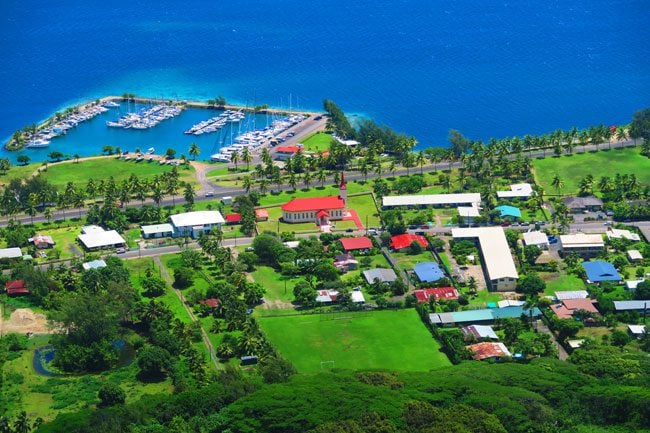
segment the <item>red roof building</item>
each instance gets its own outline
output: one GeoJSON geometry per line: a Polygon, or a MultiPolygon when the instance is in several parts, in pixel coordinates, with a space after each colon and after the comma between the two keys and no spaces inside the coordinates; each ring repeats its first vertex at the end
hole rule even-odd
{"type": "Polygon", "coordinates": [[[457,300],[459,296],[458,291],[453,287],[441,287],[439,288],[429,288],[417,290],[413,291],[418,303],[419,302],[428,302],[431,297],[434,297],[436,301],[443,300],[457,300]]]}
{"type": "Polygon", "coordinates": [[[473,359],[478,360],[490,359],[491,358],[498,359],[502,357],[511,357],[512,355],[503,343],[485,342],[474,344],[466,347],[469,351],[473,353],[473,359]]]}
{"type": "Polygon", "coordinates": [[[259,221],[264,221],[268,220],[269,216],[268,210],[266,209],[256,209],[255,211],[256,219],[259,221]]]}
{"type": "Polygon", "coordinates": [[[5,283],[5,287],[6,291],[9,296],[29,294],[29,291],[25,284],[23,280],[16,280],[5,283]]]}
{"type": "Polygon", "coordinates": [[[199,300],[198,302],[209,307],[215,309],[216,307],[217,309],[220,304],[220,300],[216,298],[209,298],[207,299],[199,300]]]}
{"type": "Polygon", "coordinates": [[[345,204],[344,200],[337,196],[326,196],[328,197],[306,198],[295,198],[281,206],[284,222],[291,223],[313,222],[319,225],[329,224],[329,220],[341,220],[345,215],[345,204]]]}
{"type": "Polygon", "coordinates": [[[368,250],[373,247],[372,240],[365,236],[363,237],[345,238],[341,238],[340,241],[343,247],[344,251],[364,250],[368,250]]]}
{"type": "Polygon", "coordinates": [[[236,224],[241,222],[241,214],[235,213],[230,213],[232,214],[228,214],[225,216],[225,220],[227,224],[236,224]]]}
{"type": "Polygon", "coordinates": [[[570,299],[562,300],[562,303],[553,305],[550,306],[551,310],[561,319],[573,317],[574,312],[579,310],[583,310],[591,313],[598,314],[599,312],[594,305],[597,301],[587,298],[583,298],[579,299],[570,299]]]}
{"type": "Polygon", "coordinates": [[[417,242],[424,248],[428,247],[428,243],[425,237],[420,235],[406,234],[399,234],[401,235],[396,235],[391,238],[391,247],[396,250],[397,250],[409,247],[415,240],[417,242]]]}
{"type": "Polygon", "coordinates": [[[279,146],[275,148],[275,160],[285,160],[295,155],[300,152],[302,148],[295,146],[279,146]]]}

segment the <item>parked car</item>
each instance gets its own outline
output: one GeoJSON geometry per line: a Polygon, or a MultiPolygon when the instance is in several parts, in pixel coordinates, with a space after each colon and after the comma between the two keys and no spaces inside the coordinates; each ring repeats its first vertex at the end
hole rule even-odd
{"type": "Polygon", "coordinates": [[[528,226],[531,224],[528,222],[523,222],[522,221],[521,226],[528,226]]]}
{"type": "Polygon", "coordinates": [[[417,229],[417,226],[415,225],[410,225],[409,224],[408,229],[412,230],[417,229]]]}
{"type": "Polygon", "coordinates": [[[209,191],[205,193],[205,197],[212,197],[214,196],[214,192],[213,191],[209,191]]]}
{"type": "Polygon", "coordinates": [[[354,231],[354,229],[352,228],[348,228],[347,227],[346,232],[350,233],[354,231]]]}
{"type": "Polygon", "coordinates": [[[425,234],[425,232],[423,231],[416,231],[415,234],[417,235],[424,236],[425,234]]]}
{"type": "Polygon", "coordinates": [[[371,229],[368,229],[368,233],[369,235],[373,235],[374,236],[378,234],[377,230],[373,228],[369,228],[371,229]]]}
{"type": "Polygon", "coordinates": [[[322,119],[323,117],[319,115],[320,116],[317,116],[313,119],[316,121],[318,121],[322,119]]]}
{"type": "Polygon", "coordinates": [[[126,249],[124,248],[117,248],[116,251],[117,254],[122,254],[126,252],[126,249]]]}
{"type": "Polygon", "coordinates": [[[607,212],[606,210],[606,215],[612,217],[610,216],[614,216],[614,212],[610,210],[608,210],[607,212]]]}

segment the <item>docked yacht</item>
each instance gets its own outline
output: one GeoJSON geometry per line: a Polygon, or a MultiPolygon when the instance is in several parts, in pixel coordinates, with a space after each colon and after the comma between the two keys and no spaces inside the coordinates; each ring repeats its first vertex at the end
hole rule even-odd
{"type": "Polygon", "coordinates": [[[27,142],[26,146],[24,147],[29,148],[42,148],[47,147],[50,145],[50,141],[47,140],[42,138],[36,138],[27,142]]]}

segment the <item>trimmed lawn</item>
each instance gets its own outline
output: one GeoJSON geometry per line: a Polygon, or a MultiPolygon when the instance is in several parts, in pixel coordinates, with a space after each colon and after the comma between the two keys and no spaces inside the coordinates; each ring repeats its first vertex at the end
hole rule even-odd
{"type": "MultiPolygon", "coordinates": [[[[314,181],[311,188],[299,188],[294,191],[282,191],[279,193],[268,193],[260,198],[260,206],[282,205],[294,198],[320,197],[327,196],[338,196],[339,192],[338,185],[331,184],[332,180],[331,178],[326,181],[325,185],[321,187],[319,182],[314,181]]],[[[348,182],[347,186],[349,199],[351,194],[371,191],[373,186],[369,183],[363,184],[356,182],[348,182]]],[[[271,185],[270,188],[271,190],[274,185],[271,185]]]]}
{"type": "MultiPolygon", "coordinates": [[[[55,243],[54,248],[61,252],[60,258],[68,258],[73,257],[78,254],[83,255],[83,248],[76,242],[78,234],[81,234],[80,226],[72,226],[68,227],[51,229],[46,229],[42,231],[42,234],[48,235],[52,237],[55,243]]],[[[51,249],[42,250],[47,254],[48,258],[52,257],[51,249]]]]}
{"type": "Polygon", "coordinates": [[[585,290],[585,284],[583,280],[572,274],[540,272],[539,275],[546,283],[546,288],[543,295],[553,296],[556,291],[566,291],[585,290]]]}
{"type": "Polygon", "coordinates": [[[367,225],[367,227],[378,227],[381,225],[378,212],[371,194],[363,194],[365,195],[352,196],[348,196],[348,209],[352,209],[356,211],[360,219],[362,224],[367,225]]]}
{"type": "Polygon", "coordinates": [[[553,179],[556,174],[560,176],[565,185],[559,192],[563,195],[572,195],[578,192],[580,181],[589,174],[593,175],[597,183],[599,178],[606,175],[613,178],[617,174],[635,174],[642,185],[648,185],[650,181],[650,159],[640,155],[640,148],[625,148],[625,149],[582,154],[575,154],[571,156],[551,157],[532,160],[536,182],[543,187],[547,194],[556,194],[557,190],[551,185],[553,179]]]}
{"type": "Polygon", "coordinates": [[[301,141],[306,151],[311,151],[316,152],[321,151],[328,150],[331,142],[333,139],[331,135],[323,132],[318,132],[301,141]]]}
{"type": "MultiPolygon", "coordinates": [[[[133,160],[127,161],[116,159],[116,155],[108,157],[92,159],[75,163],[70,162],[52,163],[48,165],[47,171],[42,171],[41,175],[51,183],[60,188],[64,186],[71,181],[77,186],[84,186],[91,177],[96,182],[103,179],[108,179],[112,176],[117,184],[134,174],[143,179],[149,179],[156,175],[161,175],[172,170],[172,166],[166,165],[162,166],[155,162],[149,163],[145,162],[137,163],[133,160]]],[[[8,179],[19,177],[24,178],[38,169],[38,164],[31,164],[26,167],[14,167],[7,175],[8,179]]],[[[180,181],[189,182],[197,186],[193,168],[186,169],[179,166],[180,181]]]]}
{"type": "Polygon", "coordinates": [[[267,300],[272,301],[281,300],[279,301],[291,302],[294,300],[293,289],[295,286],[301,279],[297,278],[288,278],[282,275],[270,266],[257,266],[254,272],[250,273],[255,281],[263,286],[266,290],[264,297],[267,300]],[[286,284],[286,294],[285,291],[285,282],[286,284]]]}
{"type": "Polygon", "coordinates": [[[431,335],[422,323],[414,309],[390,311],[378,311],[363,313],[320,314],[282,317],[259,317],[258,323],[269,339],[278,349],[280,353],[291,361],[300,373],[314,373],[330,368],[355,370],[382,369],[405,371],[426,371],[451,365],[446,356],[440,350],[440,345],[431,335]]]}
{"type": "Polygon", "coordinates": [[[423,262],[434,262],[436,261],[433,255],[428,251],[423,251],[422,253],[415,255],[411,255],[404,253],[399,252],[391,253],[391,256],[396,259],[400,268],[406,271],[408,270],[412,270],[414,266],[418,263],[423,262]]]}
{"type": "MultiPolygon", "coordinates": [[[[468,296],[469,300],[468,306],[462,308],[465,309],[487,308],[487,303],[493,302],[495,303],[502,300],[503,296],[499,293],[495,292],[491,292],[487,289],[483,289],[478,291],[474,297],[468,296]]],[[[467,294],[468,289],[464,289],[460,292],[467,294]]]]}

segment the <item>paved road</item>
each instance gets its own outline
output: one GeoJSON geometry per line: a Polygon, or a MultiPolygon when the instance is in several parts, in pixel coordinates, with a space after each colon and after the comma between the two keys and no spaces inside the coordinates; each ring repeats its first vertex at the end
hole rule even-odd
{"type": "MultiPolygon", "coordinates": [[[[246,191],[240,188],[226,188],[215,185],[213,192],[219,197],[207,197],[200,195],[195,198],[195,202],[208,201],[213,201],[218,202],[222,196],[233,196],[248,195],[246,191]]],[[[87,207],[80,209],[69,209],[65,211],[57,210],[53,210],[52,215],[52,220],[59,220],[72,217],[82,217],[86,215],[88,211],[87,207]]],[[[348,181],[368,179],[372,179],[378,177],[375,173],[368,173],[367,177],[357,172],[346,172],[345,175],[348,181]]],[[[449,163],[442,162],[432,166],[426,166],[422,168],[422,172],[431,172],[449,168],[449,163]]],[[[161,206],[169,206],[183,202],[181,195],[174,198],[168,197],[161,201],[161,206]]],[[[404,175],[408,173],[419,173],[421,168],[414,168],[409,170],[405,169],[396,170],[391,176],[395,176],[404,175]]],[[[613,143],[612,148],[630,147],[635,146],[634,141],[629,140],[619,143],[613,143]]],[[[14,215],[10,218],[26,223],[30,223],[32,219],[29,215],[14,215]]],[[[607,144],[593,145],[586,146],[586,151],[609,148],[607,144]]],[[[271,189],[274,191],[288,191],[293,189],[290,185],[282,185],[280,188],[276,186],[271,189]]],[[[43,215],[38,215],[33,218],[33,222],[46,222],[47,220],[43,215]]],[[[539,156],[543,156],[544,151],[535,151],[525,154],[534,157],[539,156]]],[[[9,218],[5,216],[0,219],[0,227],[5,227],[9,218]]],[[[463,163],[456,161],[451,164],[451,168],[458,168],[463,166],[463,163]]],[[[134,207],[139,207],[143,205],[139,202],[133,202],[128,205],[134,207]]],[[[143,204],[154,204],[153,200],[147,199],[143,204]]],[[[551,155],[547,149],[546,155],[551,155]]],[[[509,157],[514,158],[514,154],[509,157]]],[[[301,138],[305,138],[301,134],[301,138]]]]}
{"type": "Polygon", "coordinates": [[[541,320],[537,320],[535,325],[539,333],[540,332],[547,333],[555,344],[558,351],[558,359],[565,361],[568,359],[569,355],[561,344],[558,343],[556,337],[552,332],[541,320]]]}

